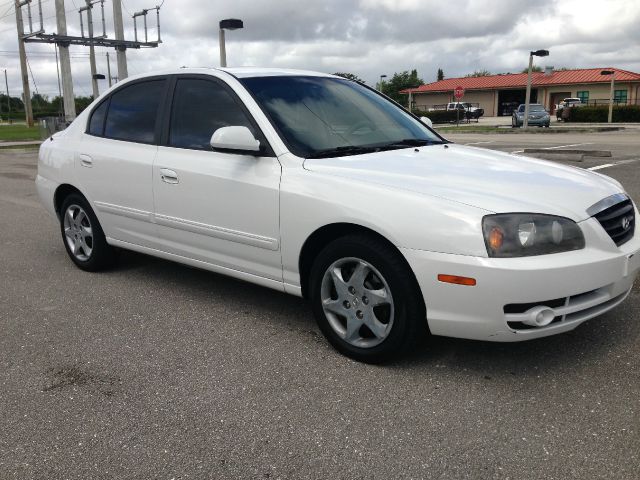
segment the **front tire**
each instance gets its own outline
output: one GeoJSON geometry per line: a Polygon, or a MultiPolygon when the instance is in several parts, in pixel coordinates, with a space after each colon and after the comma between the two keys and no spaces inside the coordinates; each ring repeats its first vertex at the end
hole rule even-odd
{"type": "Polygon", "coordinates": [[[426,315],[421,293],[414,276],[403,257],[393,248],[384,242],[368,235],[356,234],[337,239],[322,250],[316,259],[311,270],[310,285],[310,297],[314,314],[320,329],[332,346],[341,353],[356,360],[371,363],[381,363],[410,350],[414,343],[427,333],[426,315]]]}
{"type": "Polygon", "coordinates": [[[105,269],[113,264],[116,256],[114,248],[107,244],[104,233],[98,220],[88,201],[82,196],[78,194],[71,194],[62,202],[60,224],[63,243],[70,258],[80,269],[88,271],[97,271],[105,269]]]}

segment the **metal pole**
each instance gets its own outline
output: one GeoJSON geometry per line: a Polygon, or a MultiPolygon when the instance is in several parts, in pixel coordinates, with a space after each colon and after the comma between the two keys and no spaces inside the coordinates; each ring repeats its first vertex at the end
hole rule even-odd
{"type": "Polygon", "coordinates": [[[533,55],[534,54],[530,53],[527,82],[525,102],[525,108],[523,124],[523,128],[527,129],[528,125],[528,120],[530,99],[532,78],[533,55]]]}
{"type": "Polygon", "coordinates": [[[18,41],[19,55],[20,59],[21,73],[23,88],[23,92],[25,111],[25,117],[27,125],[31,128],[34,124],[31,97],[29,83],[25,49],[23,37],[24,35],[24,28],[21,8],[21,4],[19,0],[15,0],[15,7],[18,41]]]}
{"type": "Polygon", "coordinates": [[[57,78],[59,94],[59,113],[63,115],[63,111],[62,100],[63,98],[62,93],[60,76],[59,61],[58,52],[58,48],[56,44],[54,44],[55,56],[56,60],[56,64],[57,78]]]}
{"type": "MultiPolygon", "coordinates": [[[[92,81],[93,99],[98,98],[99,94],[98,82],[96,76],[97,72],[96,67],[95,53],[95,49],[92,41],[90,41],[89,47],[89,53],[90,65],[92,81]]],[[[87,8],[87,14],[88,32],[90,40],[93,38],[92,4],[91,0],[86,0],[87,8]]]]}
{"type": "Polygon", "coordinates": [[[608,123],[612,123],[613,104],[614,98],[614,84],[615,70],[611,75],[610,93],[610,97],[608,115],[608,123]]]}
{"type": "Polygon", "coordinates": [[[11,123],[11,100],[9,94],[9,89],[8,82],[7,71],[5,68],[4,72],[6,88],[8,117],[7,119],[9,124],[11,123]]]}
{"type": "Polygon", "coordinates": [[[110,59],[109,52],[106,53],[107,65],[108,85],[110,88],[112,85],[112,81],[110,63],[110,59]]]}
{"type": "MultiPolygon", "coordinates": [[[[124,33],[121,0],[112,0],[113,8],[115,39],[118,40],[124,40],[124,33]]],[[[117,54],[117,58],[118,80],[121,81],[128,77],[128,72],[126,54],[126,47],[117,47],[116,50],[117,54]]]]}
{"type": "MultiPolygon", "coordinates": [[[[69,50],[69,45],[61,42],[58,43],[60,63],[63,102],[65,118],[67,122],[73,121],[76,116],[76,112],[71,69],[69,50]]],[[[67,35],[65,6],[63,0],[55,0],[57,31],[58,35],[63,36],[67,35]]]]}
{"type": "Polygon", "coordinates": [[[220,28],[219,31],[219,37],[220,59],[220,65],[221,67],[225,67],[227,66],[226,57],[225,34],[225,33],[224,29],[220,28]]]}

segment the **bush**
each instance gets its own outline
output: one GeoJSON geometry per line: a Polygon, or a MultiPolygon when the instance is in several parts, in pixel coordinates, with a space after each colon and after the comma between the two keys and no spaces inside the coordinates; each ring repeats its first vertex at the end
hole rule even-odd
{"type": "MultiPolygon", "coordinates": [[[[456,111],[454,110],[449,111],[443,110],[436,110],[428,112],[418,110],[414,110],[412,113],[419,117],[426,116],[431,120],[433,124],[455,122],[456,120],[456,111]]],[[[460,115],[460,120],[463,121],[464,119],[464,114],[462,111],[460,115]]]]}
{"type": "MultiPolygon", "coordinates": [[[[608,106],[583,106],[581,107],[570,107],[566,122],[582,122],[605,123],[608,121],[608,106]]],[[[612,122],[640,122],[640,105],[624,105],[622,106],[613,106],[612,122]]]]}

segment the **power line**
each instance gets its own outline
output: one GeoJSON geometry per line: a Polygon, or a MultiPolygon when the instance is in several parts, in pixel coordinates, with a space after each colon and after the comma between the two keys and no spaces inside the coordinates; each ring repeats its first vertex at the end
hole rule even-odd
{"type": "Polygon", "coordinates": [[[29,60],[27,56],[25,56],[28,68],[31,74],[32,79],[36,93],[37,94],[38,94],[38,90],[37,85],[34,78],[32,70],[30,65],[29,60]]]}

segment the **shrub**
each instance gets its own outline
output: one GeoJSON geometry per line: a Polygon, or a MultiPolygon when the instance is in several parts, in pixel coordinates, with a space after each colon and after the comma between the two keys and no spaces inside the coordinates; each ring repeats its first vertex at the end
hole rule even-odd
{"type": "MultiPolygon", "coordinates": [[[[582,122],[605,123],[608,121],[608,106],[590,106],[574,107],[569,109],[569,114],[565,121],[572,122],[582,122]]],[[[640,105],[624,105],[622,106],[613,106],[612,122],[640,122],[640,105]]]]}
{"type": "MultiPolygon", "coordinates": [[[[425,116],[429,118],[434,124],[441,123],[447,123],[456,121],[456,111],[454,110],[448,111],[444,110],[424,111],[414,110],[412,113],[419,117],[425,116]]],[[[460,121],[464,121],[464,113],[460,111],[460,121]]]]}

